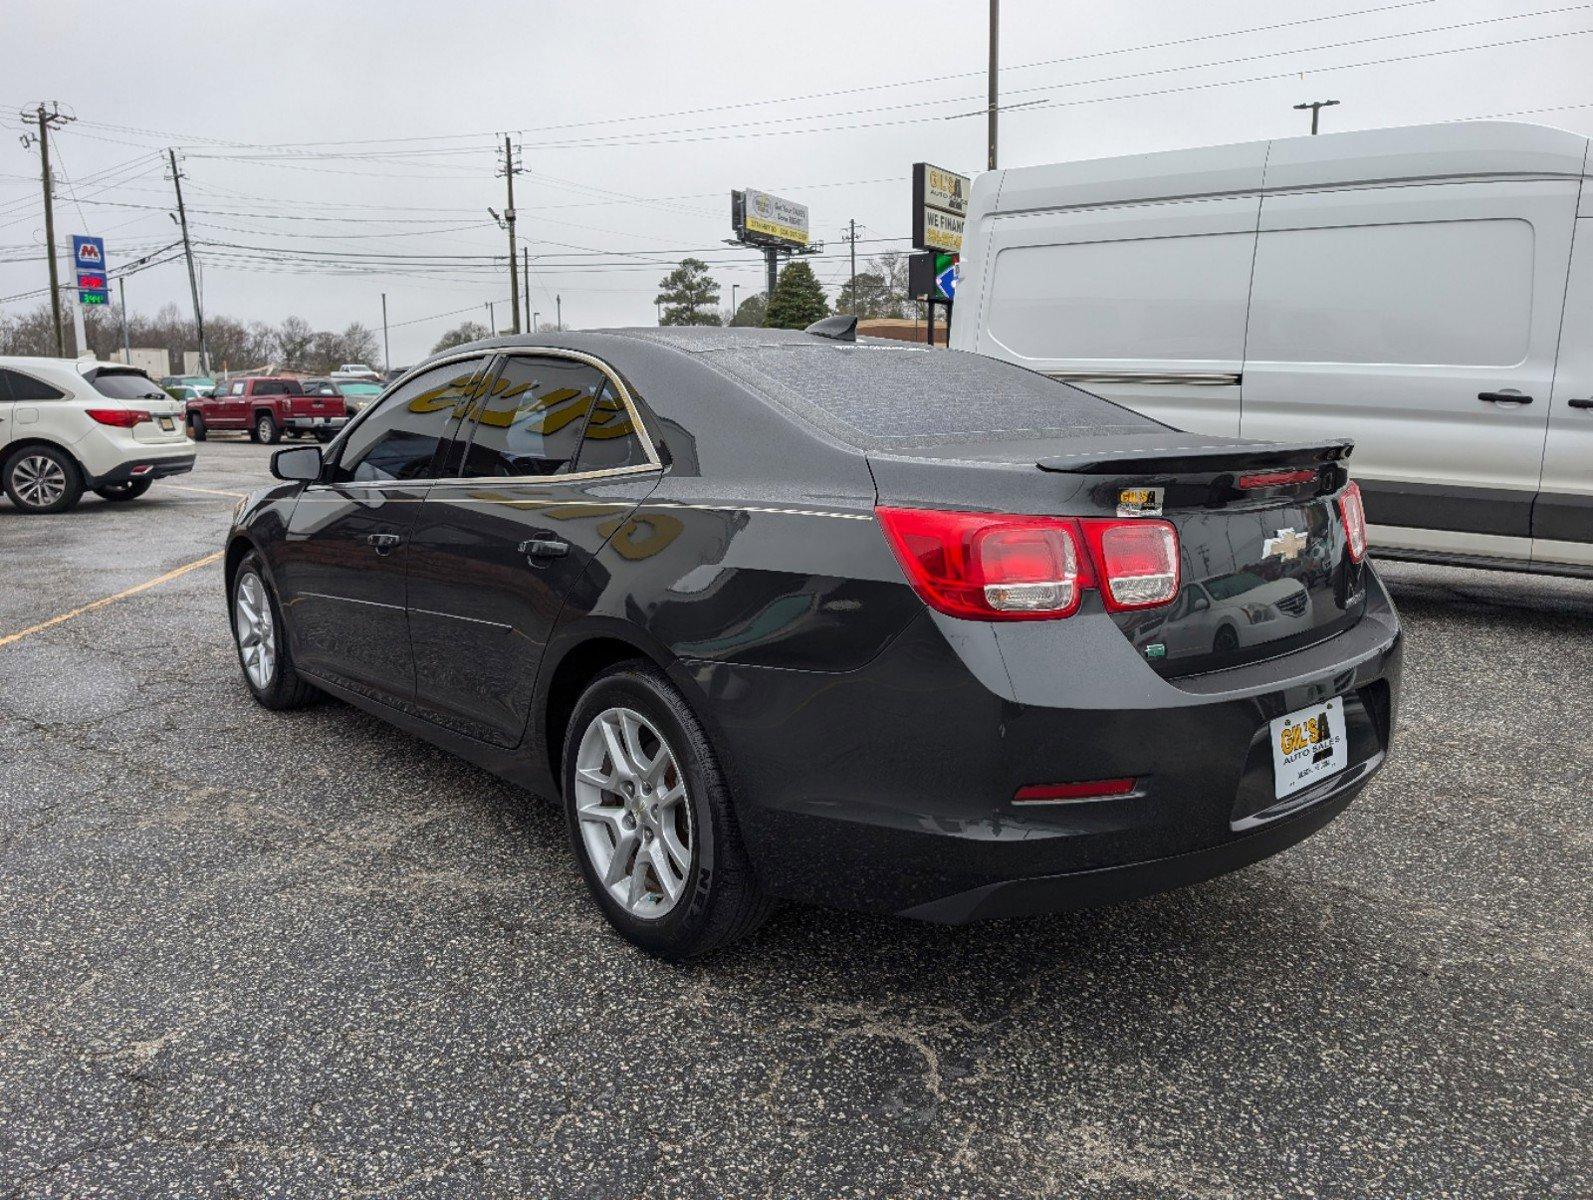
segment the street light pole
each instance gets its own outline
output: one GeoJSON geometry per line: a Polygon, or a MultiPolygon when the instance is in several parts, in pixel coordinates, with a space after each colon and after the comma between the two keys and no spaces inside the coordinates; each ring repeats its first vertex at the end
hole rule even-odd
{"type": "Polygon", "coordinates": [[[125,280],[120,275],[117,279],[121,313],[121,324],[124,355],[124,363],[131,366],[129,333],[127,307],[125,297],[125,280]]]}
{"type": "Polygon", "coordinates": [[[739,311],[738,299],[737,296],[739,289],[739,284],[732,283],[732,324],[739,311]]]}
{"type": "Polygon", "coordinates": [[[1322,100],[1302,103],[1293,106],[1296,111],[1310,110],[1311,114],[1311,122],[1310,133],[1313,137],[1318,134],[1319,120],[1319,113],[1322,108],[1339,105],[1339,100],[1322,100]]]}
{"type": "Polygon", "coordinates": [[[386,293],[381,293],[382,310],[384,357],[384,374],[391,372],[387,300],[386,293]]]}

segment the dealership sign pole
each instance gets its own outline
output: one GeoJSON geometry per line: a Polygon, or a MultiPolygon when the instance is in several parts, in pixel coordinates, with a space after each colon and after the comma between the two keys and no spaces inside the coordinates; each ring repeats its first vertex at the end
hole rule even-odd
{"type": "Polygon", "coordinates": [[[971,183],[970,178],[920,161],[913,166],[913,199],[912,230],[914,247],[922,252],[909,259],[909,291],[911,298],[922,300],[927,305],[926,342],[934,344],[934,311],[937,304],[945,303],[947,311],[948,340],[950,319],[971,183]]]}

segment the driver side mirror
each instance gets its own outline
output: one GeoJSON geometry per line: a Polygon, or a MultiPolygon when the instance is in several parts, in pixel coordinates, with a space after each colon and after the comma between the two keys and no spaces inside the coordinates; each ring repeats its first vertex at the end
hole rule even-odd
{"type": "Polygon", "coordinates": [[[321,478],[323,467],[323,456],[320,446],[300,446],[280,450],[273,454],[270,464],[270,470],[273,476],[284,481],[315,482],[321,478]]]}

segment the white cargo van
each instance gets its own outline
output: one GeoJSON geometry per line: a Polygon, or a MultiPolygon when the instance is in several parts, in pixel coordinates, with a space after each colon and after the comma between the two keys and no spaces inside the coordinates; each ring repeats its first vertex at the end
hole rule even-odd
{"type": "Polygon", "coordinates": [[[1003,170],[979,176],[972,188],[951,338],[951,346],[1001,357],[1078,384],[1183,429],[1256,438],[1354,437],[1351,471],[1363,489],[1375,547],[1390,556],[1593,576],[1593,188],[1587,185],[1589,138],[1563,131],[1518,123],[1475,122],[1366,131],[1003,170]]]}

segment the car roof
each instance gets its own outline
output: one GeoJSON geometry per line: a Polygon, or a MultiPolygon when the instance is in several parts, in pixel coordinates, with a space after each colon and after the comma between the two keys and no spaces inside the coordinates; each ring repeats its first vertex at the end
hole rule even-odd
{"type": "Polygon", "coordinates": [[[61,372],[81,379],[88,370],[114,369],[125,372],[131,371],[146,375],[150,374],[142,368],[124,363],[87,358],[73,359],[45,356],[0,356],[0,367],[39,372],[61,372]]]}

